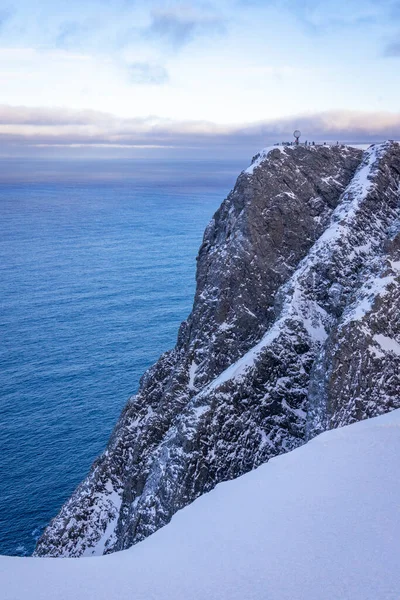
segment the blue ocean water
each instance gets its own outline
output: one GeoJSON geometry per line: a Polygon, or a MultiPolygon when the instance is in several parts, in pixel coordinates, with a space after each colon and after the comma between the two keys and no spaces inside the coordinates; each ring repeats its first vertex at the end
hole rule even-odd
{"type": "Polygon", "coordinates": [[[24,161],[7,159],[0,161],[0,293],[0,554],[31,554],[37,537],[88,471],[93,460],[102,450],[127,398],[136,391],[140,377],[162,352],[174,345],[179,324],[191,310],[195,281],[195,259],[205,226],[231,187],[242,164],[235,162],[121,160],[73,161],[24,161]]]}

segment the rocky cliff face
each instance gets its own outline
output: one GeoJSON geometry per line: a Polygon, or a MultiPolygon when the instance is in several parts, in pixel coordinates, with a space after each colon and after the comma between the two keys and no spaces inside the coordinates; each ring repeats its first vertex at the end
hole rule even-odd
{"type": "Polygon", "coordinates": [[[37,545],[36,555],[73,556],[100,554],[127,548],[166,524],[175,512],[221,481],[240,475],[279,454],[291,450],[324,429],[338,427],[400,406],[400,145],[390,142],[362,151],[346,147],[295,147],[266,149],[254,158],[252,166],[240,175],[235,186],[208,226],[198,256],[197,287],[192,314],[181,326],[176,347],[163,355],[142,378],[139,393],[128,401],[103,455],[96,460],[89,474],[44,533],[37,545]]]}

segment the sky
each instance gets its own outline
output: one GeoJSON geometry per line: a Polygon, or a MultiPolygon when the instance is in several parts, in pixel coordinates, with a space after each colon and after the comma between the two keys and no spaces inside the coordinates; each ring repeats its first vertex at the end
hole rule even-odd
{"type": "Polygon", "coordinates": [[[212,1],[134,0],[0,0],[0,156],[32,154],[99,152],[104,154],[148,156],[234,156],[279,141],[291,139],[294,128],[302,130],[303,139],[367,143],[388,138],[400,139],[400,0],[216,0],[212,1]]]}

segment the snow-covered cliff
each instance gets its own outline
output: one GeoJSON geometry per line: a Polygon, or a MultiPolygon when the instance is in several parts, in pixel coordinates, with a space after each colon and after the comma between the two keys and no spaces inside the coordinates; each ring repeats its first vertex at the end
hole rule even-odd
{"type": "Polygon", "coordinates": [[[166,354],[143,376],[138,394],[129,400],[103,455],[98,458],[91,471],[46,530],[37,546],[36,555],[75,556],[107,553],[127,548],[169,522],[173,514],[221,481],[241,475],[277,455],[292,450],[321,431],[386,412],[400,406],[400,144],[389,142],[362,151],[346,147],[296,147],[267,149],[254,158],[252,166],[240,175],[234,189],[222,204],[206,230],[198,258],[197,287],[192,313],[180,329],[176,347],[166,354]]]}

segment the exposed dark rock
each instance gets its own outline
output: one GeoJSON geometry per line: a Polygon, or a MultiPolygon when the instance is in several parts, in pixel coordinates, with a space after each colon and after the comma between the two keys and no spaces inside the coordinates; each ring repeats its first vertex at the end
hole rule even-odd
{"type": "Polygon", "coordinates": [[[292,449],[322,430],[343,425],[400,407],[400,145],[386,142],[364,152],[343,146],[274,148],[257,155],[252,166],[240,175],[234,188],[207,227],[198,258],[196,294],[192,314],[181,326],[176,347],[165,355],[142,377],[140,389],[124,409],[104,454],[94,464],[90,473],[43,534],[36,549],[36,555],[71,556],[98,554],[127,548],[166,524],[175,512],[223,480],[239,476],[272,457],[292,449]]]}

